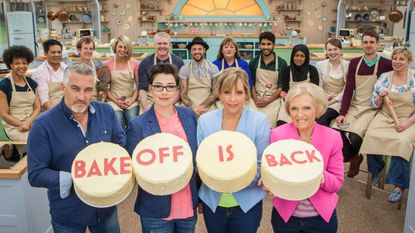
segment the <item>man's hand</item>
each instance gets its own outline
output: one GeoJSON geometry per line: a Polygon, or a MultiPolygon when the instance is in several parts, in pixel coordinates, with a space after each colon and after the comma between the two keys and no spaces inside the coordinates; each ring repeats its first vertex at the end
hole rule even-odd
{"type": "Polygon", "coordinates": [[[338,126],[339,125],[346,123],[345,122],[345,116],[341,115],[339,115],[335,120],[338,126]]]}

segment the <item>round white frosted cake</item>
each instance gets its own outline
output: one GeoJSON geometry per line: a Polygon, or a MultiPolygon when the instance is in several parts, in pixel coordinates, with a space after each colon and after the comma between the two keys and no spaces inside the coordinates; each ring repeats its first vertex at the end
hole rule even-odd
{"type": "Polygon", "coordinates": [[[193,173],[193,167],[192,152],[188,143],[181,138],[172,134],[166,133],[159,133],[154,135],[147,137],[138,144],[135,149],[132,156],[133,164],[133,169],[137,182],[141,188],[154,195],[169,195],[177,192],[184,188],[189,182],[193,173]]]}
{"type": "Polygon", "coordinates": [[[319,188],[323,173],[323,159],[319,151],[312,145],[298,140],[297,140],[289,139],[275,142],[268,146],[263,153],[261,169],[261,173],[262,181],[265,187],[269,188],[274,195],[287,200],[303,200],[312,196],[319,188]]]}
{"type": "Polygon", "coordinates": [[[88,146],[78,153],[78,154],[73,162],[71,172],[75,190],[79,198],[88,205],[102,208],[116,205],[125,199],[129,194],[134,186],[134,178],[132,172],[131,159],[127,151],[123,148],[116,144],[105,142],[100,142],[88,146]]]}
{"type": "Polygon", "coordinates": [[[232,131],[220,131],[205,138],[198,148],[196,159],[199,174],[204,184],[210,188],[218,192],[225,192],[229,193],[236,192],[248,186],[253,180],[257,172],[257,151],[255,145],[248,137],[241,133],[232,131]]]}

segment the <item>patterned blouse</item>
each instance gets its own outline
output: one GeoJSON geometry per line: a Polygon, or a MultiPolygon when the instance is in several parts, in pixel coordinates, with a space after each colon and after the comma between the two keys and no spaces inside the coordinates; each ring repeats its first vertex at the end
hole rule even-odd
{"type": "MultiPolygon", "coordinates": [[[[392,72],[383,73],[378,79],[375,85],[373,93],[371,97],[370,101],[372,108],[379,108],[382,106],[376,106],[375,101],[378,97],[380,93],[383,89],[388,89],[389,85],[389,75],[394,71],[390,71],[392,72]]],[[[407,91],[408,89],[411,91],[414,104],[415,104],[415,73],[409,70],[411,79],[409,81],[409,88],[407,83],[401,86],[396,86],[392,84],[391,91],[392,92],[399,93],[403,93],[407,91]]]]}

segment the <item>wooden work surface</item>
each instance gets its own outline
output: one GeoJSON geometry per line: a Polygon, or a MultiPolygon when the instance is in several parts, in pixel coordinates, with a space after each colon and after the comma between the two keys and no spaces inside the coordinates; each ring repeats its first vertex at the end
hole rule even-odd
{"type": "Polygon", "coordinates": [[[25,156],[18,162],[15,165],[8,169],[0,169],[0,178],[3,179],[20,179],[27,169],[27,156],[25,156]]]}

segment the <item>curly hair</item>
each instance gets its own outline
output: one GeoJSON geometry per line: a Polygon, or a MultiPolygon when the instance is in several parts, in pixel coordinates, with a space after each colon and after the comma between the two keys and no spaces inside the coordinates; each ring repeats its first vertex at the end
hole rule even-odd
{"type": "Polygon", "coordinates": [[[9,66],[13,63],[13,59],[16,59],[21,58],[26,59],[26,60],[28,64],[32,62],[34,59],[34,55],[32,51],[28,48],[24,46],[16,45],[17,46],[12,46],[4,50],[2,57],[3,57],[3,60],[8,68],[11,69],[11,66],[9,66]]]}

